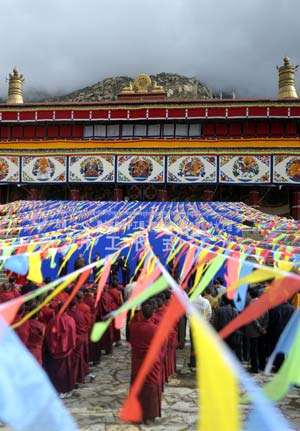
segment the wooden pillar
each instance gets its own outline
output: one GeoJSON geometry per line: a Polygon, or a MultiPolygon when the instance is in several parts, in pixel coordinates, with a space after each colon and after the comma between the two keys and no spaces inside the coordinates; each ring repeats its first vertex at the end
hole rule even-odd
{"type": "Polygon", "coordinates": [[[78,189],[71,189],[71,200],[79,200],[80,198],[80,190],[78,189]]]}
{"type": "Polygon", "coordinates": [[[296,220],[300,220],[300,191],[298,188],[292,191],[292,217],[296,220]]]}
{"type": "Polygon", "coordinates": [[[114,190],[114,201],[123,201],[124,198],[123,193],[123,189],[119,187],[115,187],[114,190]]]}
{"type": "Polygon", "coordinates": [[[214,194],[213,190],[207,189],[205,189],[203,193],[203,197],[205,202],[209,202],[213,201],[214,194]]]}
{"type": "Polygon", "coordinates": [[[255,208],[259,208],[260,200],[260,192],[257,190],[251,190],[249,193],[249,205],[255,208]]]}
{"type": "Polygon", "coordinates": [[[159,189],[158,192],[157,200],[163,202],[164,202],[168,200],[168,196],[167,191],[166,189],[159,189]]]}

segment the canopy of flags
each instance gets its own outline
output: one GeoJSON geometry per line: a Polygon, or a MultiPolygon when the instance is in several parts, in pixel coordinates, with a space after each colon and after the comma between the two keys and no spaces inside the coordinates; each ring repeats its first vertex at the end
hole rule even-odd
{"type": "MultiPolygon", "coordinates": [[[[105,321],[96,323],[91,336],[93,341],[98,341],[112,320],[117,328],[122,327],[129,309],[167,288],[172,289],[173,295],[141,370],[120,413],[121,420],[137,422],[141,419],[141,413],[137,396],[153,360],[170,331],[182,314],[187,314],[195,337],[195,349],[198,363],[197,376],[199,395],[199,430],[212,431],[217,429],[228,430],[288,430],[292,428],[272,402],[281,399],[300,379],[298,368],[300,349],[299,313],[295,310],[295,316],[282,335],[277,348],[286,354],[286,359],[278,374],[262,389],[256,385],[221,340],[273,307],[291,298],[300,288],[298,269],[300,265],[300,223],[291,219],[265,214],[242,203],[208,202],[109,202],[71,201],[20,201],[0,206],[0,268],[26,276],[40,287],[30,294],[0,305],[0,315],[4,325],[11,324],[20,305],[36,296],[49,292],[41,304],[25,316],[19,325],[51,300],[70,284],[74,282],[74,294],[88,281],[93,268],[98,267],[97,301],[108,279],[111,266],[121,254],[125,255],[132,269],[141,271],[131,297],[117,310],[112,311],[105,321]],[[215,277],[221,274],[226,282],[226,295],[233,300],[240,314],[217,335],[194,309],[193,301],[215,277]],[[248,286],[266,280],[270,283],[259,299],[245,308],[248,286]],[[252,412],[244,425],[240,413],[240,386],[246,391],[252,404],[252,412]],[[74,272],[72,265],[79,252],[83,254],[88,265],[74,272]],[[68,274],[60,278],[59,259],[64,255],[64,265],[68,265],[68,274]],[[179,267],[179,279],[174,280],[168,270],[170,263],[179,267]],[[187,296],[185,290],[193,274],[193,284],[187,296]],[[54,280],[44,286],[42,282],[47,274],[54,280]],[[96,252],[100,252],[101,260],[94,263],[93,257],[96,252]]],[[[0,351],[4,348],[3,335],[0,339],[0,351]]]]}

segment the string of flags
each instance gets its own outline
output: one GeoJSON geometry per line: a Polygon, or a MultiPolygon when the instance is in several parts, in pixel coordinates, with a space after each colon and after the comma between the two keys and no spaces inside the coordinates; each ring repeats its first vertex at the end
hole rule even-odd
{"type": "MultiPolygon", "coordinates": [[[[282,335],[266,369],[270,371],[275,352],[284,352],[286,359],[280,371],[262,388],[258,387],[221,340],[269,310],[292,297],[300,290],[300,222],[265,214],[242,203],[156,202],[114,202],[20,201],[0,206],[0,266],[5,270],[23,275],[40,286],[34,292],[0,305],[1,333],[6,334],[20,306],[34,297],[47,294],[42,303],[23,318],[21,324],[68,286],[75,282],[74,294],[83,286],[93,268],[99,268],[96,297],[98,302],[109,275],[111,266],[122,252],[141,270],[131,296],[120,308],[111,312],[104,321],[96,323],[91,334],[92,341],[98,341],[112,321],[118,330],[124,325],[127,311],[167,288],[172,289],[173,295],[138,376],[120,413],[120,419],[138,422],[142,416],[137,396],[160,347],[180,317],[186,313],[193,330],[197,363],[197,380],[199,395],[199,430],[212,431],[218,429],[231,430],[291,430],[292,428],[273,403],[281,399],[293,386],[300,384],[299,364],[300,346],[299,311],[297,310],[282,335]],[[192,303],[219,273],[224,276],[227,297],[233,300],[239,312],[238,316],[217,334],[213,330],[197,312],[192,303]],[[70,270],[65,276],[59,276],[63,266],[58,264],[60,256],[65,256],[63,265],[67,265],[82,251],[87,258],[87,265],[76,271],[70,270]],[[246,296],[250,285],[265,282],[269,283],[263,294],[254,302],[246,307],[246,296]],[[245,390],[253,408],[244,424],[241,415],[241,386],[245,390]],[[167,269],[171,261],[180,268],[179,280],[174,280],[167,269]],[[46,271],[55,271],[55,280],[43,286],[46,271]],[[114,249],[104,248],[108,238],[118,238],[114,249]],[[187,281],[193,273],[194,281],[188,295],[186,292],[187,281]],[[92,254],[101,249],[101,260],[92,262],[92,254]],[[226,385],[226,400],[222,395],[222,388],[226,385]],[[259,239],[251,239],[252,230],[256,235],[259,239]],[[168,244],[166,250],[161,244],[168,244]]],[[[0,357],[5,344],[3,335],[0,339],[0,357]]],[[[68,422],[69,429],[75,429],[75,424],[68,422]]]]}

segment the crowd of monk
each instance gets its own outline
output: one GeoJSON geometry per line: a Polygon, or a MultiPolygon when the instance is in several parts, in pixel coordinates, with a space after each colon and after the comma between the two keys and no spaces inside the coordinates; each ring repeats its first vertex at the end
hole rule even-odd
{"type": "MultiPolygon", "coordinates": [[[[91,343],[90,336],[94,323],[106,320],[109,313],[117,309],[129,298],[133,291],[140,271],[129,281],[129,271],[125,260],[122,258],[112,266],[108,284],[104,288],[97,303],[96,298],[96,288],[90,283],[79,290],[65,309],[64,305],[73,291],[74,285],[68,287],[28,320],[21,322],[24,316],[37,307],[46,298],[42,297],[25,303],[19,310],[14,323],[16,333],[38,362],[45,370],[61,398],[71,397],[74,388],[88,380],[95,379],[89,367],[100,362],[102,354],[111,355],[114,346],[118,346],[121,341],[120,330],[116,330],[113,320],[98,343],[91,343]],[[122,276],[122,283],[118,280],[120,271],[122,276]]],[[[297,294],[290,303],[283,303],[228,337],[225,341],[231,349],[242,362],[250,363],[250,371],[257,372],[264,369],[268,355],[272,352],[281,334],[293,313],[294,309],[300,306],[300,295],[297,294]]],[[[187,319],[184,315],[168,337],[147,376],[139,395],[144,422],[148,422],[161,415],[161,402],[165,383],[176,371],[176,348],[184,348],[186,335],[187,319]]],[[[126,340],[131,346],[131,383],[133,385],[171,296],[171,291],[165,291],[149,299],[127,315],[126,328],[126,340]]],[[[225,297],[226,288],[222,286],[222,279],[216,279],[193,302],[195,308],[219,331],[238,315],[234,302],[225,297]]],[[[38,287],[25,278],[23,283],[18,284],[12,275],[0,288],[0,304],[32,291],[38,287]]],[[[264,285],[249,286],[246,304],[256,300],[263,291],[264,285]]],[[[193,345],[191,341],[190,361],[189,365],[192,370],[196,365],[193,345]]],[[[275,362],[275,372],[279,369],[285,357],[280,353],[275,362]]],[[[86,265],[81,254],[75,263],[77,269],[86,265]]],[[[169,271],[176,280],[179,275],[170,264],[169,271]]],[[[97,279],[97,267],[91,277],[97,279]]],[[[98,254],[95,260],[99,260],[98,254]]]]}
{"type": "MultiPolygon", "coordinates": [[[[46,297],[40,297],[25,303],[19,310],[13,325],[18,336],[37,361],[44,369],[61,398],[67,398],[72,396],[73,390],[81,384],[94,379],[94,375],[90,371],[91,366],[99,364],[102,354],[110,355],[115,347],[121,343],[121,332],[115,328],[112,321],[99,342],[95,343],[90,341],[90,335],[95,322],[104,321],[109,313],[118,308],[130,295],[136,282],[139,272],[131,282],[124,286],[119,282],[117,273],[113,270],[109,282],[105,287],[97,304],[96,301],[96,287],[90,284],[80,289],[67,308],[62,313],[62,308],[72,292],[74,285],[69,286],[55,297],[51,302],[44,306],[28,320],[21,322],[24,316],[37,307],[46,297]]],[[[126,340],[131,346],[132,355],[131,372],[131,383],[133,383],[147,352],[170,297],[170,292],[167,290],[150,299],[137,308],[134,313],[128,312],[126,327],[126,340]]],[[[164,386],[170,376],[174,374],[176,369],[177,328],[174,328],[148,375],[139,396],[142,409],[144,422],[151,421],[156,417],[161,416],[161,403],[164,386]]],[[[37,286],[28,280],[22,285],[16,284],[15,277],[11,276],[6,283],[2,283],[0,290],[0,304],[35,290],[37,286]]]]}

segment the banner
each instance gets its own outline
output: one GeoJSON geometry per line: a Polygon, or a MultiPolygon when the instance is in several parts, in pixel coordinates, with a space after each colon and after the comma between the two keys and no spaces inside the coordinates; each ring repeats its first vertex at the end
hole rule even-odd
{"type": "Polygon", "coordinates": [[[22,181],[25,182],[37,183],[56,182],[66,182],[66,156],[43,156],[39,157],[29,156],[27,157],[22,157],[22,181]]]}
{"type": "Polygon", "coordinates": [[[157,156],[134,155],[136,156],[123,155],[125,156],[118,156],[117,161],[117,182],[124,183],[136,182],[141,183],[164,183],[165,179],[165,157],[156,155],[157,156]]]}
{"type": "Polygon", "coordinates": [[[20,165],[19,161],[19,157],[15,156],[0,156],[0,182],[19,182],[19,169],[20,165]]]}
{"type": "Polygon", "coordinates": [[[231,155],[226,155],[222,156],[219,156],[219,183],[270,183],[271,179],[270,172],[271,160],[271,156],[263,155],[239,155],[235,156],[231,155]]]}
{"type": "Polygon", "coordinates": [[[300,156],[276,155],[273,158],[273,183],[300,183],[300,156]]]}
{"type": "Polygon", "coordinates": [[[193,155],[191,156],[168,156],[167,159],[167,182],[172,183],[211,183],[217,181],[217,156],[211,156],[193,155]]]}
{"type": "Polygon", "coordinates": [[[115,157],[112,155],[91,155],[87,156],[72,156],[68,158],[69,173],[68,178],[68,182],[114,182],[115,178],[115,157]]]}

